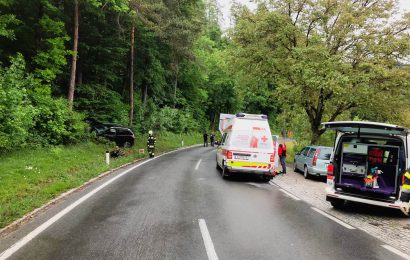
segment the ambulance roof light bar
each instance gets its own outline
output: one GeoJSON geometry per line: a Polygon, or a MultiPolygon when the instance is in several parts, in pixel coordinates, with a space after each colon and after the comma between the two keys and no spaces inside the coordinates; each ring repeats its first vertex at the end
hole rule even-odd
{"type": "Polygon", "coordinates": [[[245,118],[260,119],[268,119],[268,116],[266,115],[261,114],[261,115],[248,114],[244,113],[237,113],[236,116],[238,118],[245,118]]]}

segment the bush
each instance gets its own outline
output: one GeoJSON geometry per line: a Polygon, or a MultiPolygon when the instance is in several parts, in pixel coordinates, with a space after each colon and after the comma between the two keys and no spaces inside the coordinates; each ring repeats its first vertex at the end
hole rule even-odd
{"type": "Polygon", "coordinates": [[[13,147],[23,145],[28,136],[28,131],[32,124],[33,113],[31,104],[26,91],[27,87],[34,84],[34,80],[32,78],[25,75],[25,64],[23,56],[19,55],[11,60],[11,66],[8,68],[0,68],[0,150],[8,150],[13,147]]]}
{"type": "Polygon", "coordinates": [[[54,145],[61,144],[69,144],[74,143],[84,138],[86,133],[86,124],[83,122],[84,116],[79,113],[68,110],[68,102],[64,99],[53,99],[48,96],[41,96],[33,100],[35,103],[35,109],[36,113],[34,117],[34,125],[30,132],[32,133],[28,142],[32,145],[37,144],[43,145],[50,144],[54,145]]]}
{"type": "Polygon", "coordinates": [[[50,144],[68,144],[76,142],[86,137],[85,132],[86,125],[83,121],[83,115],[69,110],[68,102],[64,99],[56,99],[51,96],[50,86],[42,84],[30,74],[25,72],[25,63],[22,55],[19,55],[11,60],[11,66],[8,68],[0,68],[0,150],[7,150],[28,145],[33,146],[42,146],[50,144]]]}
{"type": "Polygon", "coordinates": [[[200,127],[189,111],[176,109],[174,108],[166,107],[161,109],[154,112],[151,116],[148,122],[148,127],[149,127],[158,131],[165,131],[177,133],[187,133],[195,131],[200,127]]]}

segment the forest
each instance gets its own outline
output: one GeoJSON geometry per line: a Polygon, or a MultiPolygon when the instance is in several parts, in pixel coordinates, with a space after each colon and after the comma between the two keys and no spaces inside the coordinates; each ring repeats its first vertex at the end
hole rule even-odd
{"type": "Polygon", "coordinates": [[[296,141],[308,143],[323,143],[329,138],[321,127],[322,122],[340,120],[367,120],[399,124],[410,127],[410,106],[408,101],[410,86],[410,13],[399,13],[396,0],[258,0],[258,9],[252,10],[239,4],[232,6],[233,27],[223,32],[220,25],[221,13],[215,0],[0,0],[0,151],[6,151],[17,148],[75,144],[89,140],[87,120],[125,124],[141,135],[152,129],[157,132],[192,133],[217,130],[219,113],[234,113],[239,112],[268,114],[273,131],[281,134],[291,130],[296,141]]]}

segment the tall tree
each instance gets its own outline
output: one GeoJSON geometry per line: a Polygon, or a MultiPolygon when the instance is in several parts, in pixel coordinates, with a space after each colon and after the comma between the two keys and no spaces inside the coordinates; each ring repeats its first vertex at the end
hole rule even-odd
{"type": "Polygon", "coordinates": [[[129,125],[131,128],[133,124],[134,110],[134,55],[135,35],[135,27],[134,23],[132,23],[131,30],[131,35],[130,54],[130,65],[129,88],[129,103],[130,107],[129,116],[129,125]]]}
{"type": "Polygon", "coordinates": [[[69,85],[68,92],[68,97],[70,111],[73,107],[76,79],[77,58],[78,46],[79,24],[79,5],[78,0],[74,0],[73,3],[74,4],[73,11],[73,42],[72,53],[71,68],[69,85]]]}
{"type": "Polygon", "coordinates": [[[351,112],[367,107],[376,107],[377,102],[373,97],[382,93],[389,96],[393,94],[388,88],[404,87],[395,84],[391,76],[396,73],[396,66],[400,59],[408,55],[410,50],[409,37],[410,18],[408,14],[397,21],[392,21],[396,2],[392,0],[359,0],[355,1],[290,0],[282,1],[270,0],[261,2],[255,14],[241,7],[236,14],[236,25],[232,34],[234,42],[232,66],[256,79],[262,79],[277,87],[275,93],[285,110],[291,110],[295,108],[303,108],[309,121],[312,135],[310,142],[315,144],[324,131],[321,127],[321,122],[335,120],[344,113],[351,112]]]}

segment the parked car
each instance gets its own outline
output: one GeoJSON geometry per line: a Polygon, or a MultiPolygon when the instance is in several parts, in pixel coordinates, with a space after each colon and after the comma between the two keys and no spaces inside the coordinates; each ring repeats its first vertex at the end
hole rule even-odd
{"type": "Polygon", "coordinates": [[[97,136],[101,136],[104,137],[109,140],[115,142],[117,146],[124,147],[130,147],[134,145],[135,137],[133,132],[130,128],[124,127],[118,124],[108,123],[101,123],[92,127],[92,131],[94,131],[95,132],[97,136]]]}
{"type": "Polygon", "coordinates": [[[326,197],[333,207],[338,208],[342,207],[346,201],[351,201],[391,208],[401,209],[408,216],[408,201],[401,201],[400,194],[404,188],[402,181],[403,174],[409,166],[409,150],[410,130],[400,126],[373,122],[362,122],[346,121],[344,122],[332,122],[324,123],[325,129],[331,129],[336,131],[336,136],[334,148],[334,152],[331,157],[331,162],[328,167],[326,197]]]}
{"type": "Polygon", "coordinates": [[[318,146],[306,146],[299,152],[295,155],[294,164],[294,171],[302,171],[304,175],[304,178],[308,179],[310,175],[320,176],[327,176],[327,169],[333,149],[332,147],[318,146]]]}
{"type": "Polygon", "coordinates": [[[245,173],[258,176],[265,181],[269,181],[274,175],[274,166],[273,143],[268,120],[266,115],[258,115],[239,113],[235,115],[221,114],[220,124],[219,128],[222,134],[222,140],[217,149],[216,162],[216,167],[222,171],[222,177],[225,178],[229,176],[245,173]]]}

